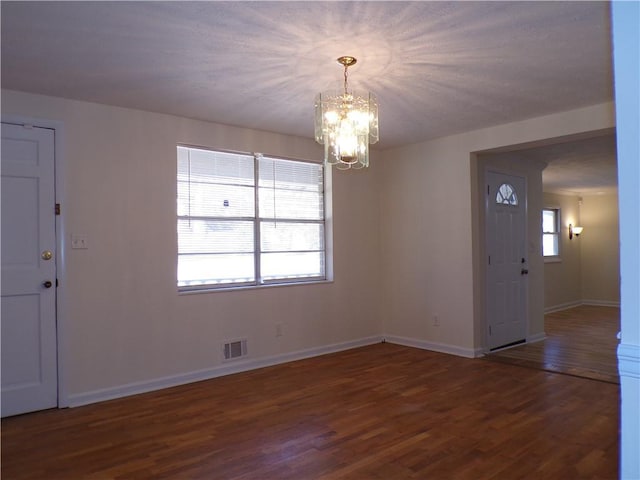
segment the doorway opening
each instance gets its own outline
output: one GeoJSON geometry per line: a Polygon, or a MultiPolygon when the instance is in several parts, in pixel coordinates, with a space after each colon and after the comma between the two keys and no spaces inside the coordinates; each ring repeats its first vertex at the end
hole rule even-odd
{"type": "MultiPolygon", "coordinates": [[[[547,369],[609,381],[617,381],[616,335],[619,330],[619,261],[617,179],[617,161],[615,149],[615,130],[609,129],[571,138],[558,139],[552,144],[532,145],[507,152],[478,153],[476,173],[479,177],[481,169],[499,160],[511,162],[513,169],[531,167],[527,178],[530,233],[527,240],[531,262],[528,288],[530,325],[527,334],[526,344],[491,354],[492,357],[517,357],[512,363],[534,363],[547,369]],[[546,209],[558,211],[557,255],[550,259],[542,259],[542,211],[546,209]],[[583,234],[570,236],[570,225],[584,227],[583,234]]],[[[486,353],[492,352],[492,348],[485,348],[486,353]]],[[[486,249],[486,245],[480,245],[480,250],[486,249]]]]}

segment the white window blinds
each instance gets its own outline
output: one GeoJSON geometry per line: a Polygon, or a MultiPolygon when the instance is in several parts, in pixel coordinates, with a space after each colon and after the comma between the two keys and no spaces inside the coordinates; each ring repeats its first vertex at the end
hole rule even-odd
{"type": "Polygon", "coordinates": [[[266,157],[260,157],[259,162],[259,200],[261,269],[262,279],[266,282],[279,279],[309,277],[324,277],[324,215],[323,170],[321,165],[266,157]]]}
{"type": "Polygon", "coordinates": [[[324,172],[321,164],[281,159],[264,156],[223,152],[179,146],[178,151],[178,206],[178,286],[185,289],[206,288],[302,281],[325,278],[324,172]]]}

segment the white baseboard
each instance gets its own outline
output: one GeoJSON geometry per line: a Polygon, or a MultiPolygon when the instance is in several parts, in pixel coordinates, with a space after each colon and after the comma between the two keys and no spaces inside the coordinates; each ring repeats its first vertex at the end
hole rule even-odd
{"type": "Polygon", "coordinates": [[[547,337],[546,336],[545,332],[535,334],[531,335],[526,338],[526,343],[533,343],[538,342],[543,340],[547,337]]]}
{"type": "Polygon", "coordinates": [[[620,307],[620,302],[601,300],[590,300],[586,299],[588,300],[584,300],[569,302],[549,307],[545,307],[544,314],[547,314],[561,311],[585,305],[590,306],[620,307]]]}
{"type": "Polygon", "coordinates": [[[619,344],[617,352],[618,359],[619,371],[621,377],[628,377],[638,379],[640,379],[640,345],[628,344],[619,344]]]}
{"type": "Polygon", "coordinates": [[[255,359],[248,359],[211,368],[158,378],[152,380],[130,383],[123,385],[76,394],[72,394],[67,397],[66,406],[73,407],[139,394],[227,375],[256,369],[303,359],[351,349],[382,342],[383,336],[374,336],[361,339],[318,347],[282,354],[255,359]]]}
{"type": "Polygon", "coordinates": [[[574,301],[572,302],[568,302],[548,307],[545,307],[544,312],[544,314],[552,313],[561,311],[583,305],[582,301],[574,301]]]}
{"type": "Polygon", "coordinates": [[[443,353],[469,358],[475,358],[483,356],[484,352],[481,348],[471,349],[452,345],[433,342],[417,339],[410,338],[391,335],[385,335],[384,338],[386,342],[412,347],[443,353]]]}
{"type": "Polygon", "coordinates": [[[601,300],[582,300],[582,305],[595,306],[616,307],[620,307],[620,302],[601,300]]]}

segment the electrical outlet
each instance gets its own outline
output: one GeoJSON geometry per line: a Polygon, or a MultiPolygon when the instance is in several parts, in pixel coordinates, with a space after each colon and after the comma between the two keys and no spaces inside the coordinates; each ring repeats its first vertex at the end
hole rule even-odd
{"type": "Polygon", "coordinates": [[[283,325],[282,323],[278,323],[277,325],[276,323],[276,337],[280,337],[283,336],[283,325]]]}
{"type": "Polygon", "coordinates": [[[440,326],[439,318],[438,315],[433,315],[433,326],[437,327],[440,326]]]}

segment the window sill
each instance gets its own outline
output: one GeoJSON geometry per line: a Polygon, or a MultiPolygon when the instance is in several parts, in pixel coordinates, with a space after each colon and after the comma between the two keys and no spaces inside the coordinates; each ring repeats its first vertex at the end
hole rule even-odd
{"type": "Polygon", "coordinates": [[[178,289],[178,295],[190,295],[197,294],[216,293],[251,290],[258,290],[268,288],[286,287],[305,286],[309,285],[330,284],[335,282],[332,280],[312,280],[314,281],[300,282],[276,283],[257,285],[248,285],[213,288],[208,287],[189,289],[178,289]]]}
{"type": "Polygon", "coordinates": [[[558,256],[546,256],[548,257],[543,257],[544,259],[544,263],[560,263],[562,262],[562,258],[558,256]]]}

